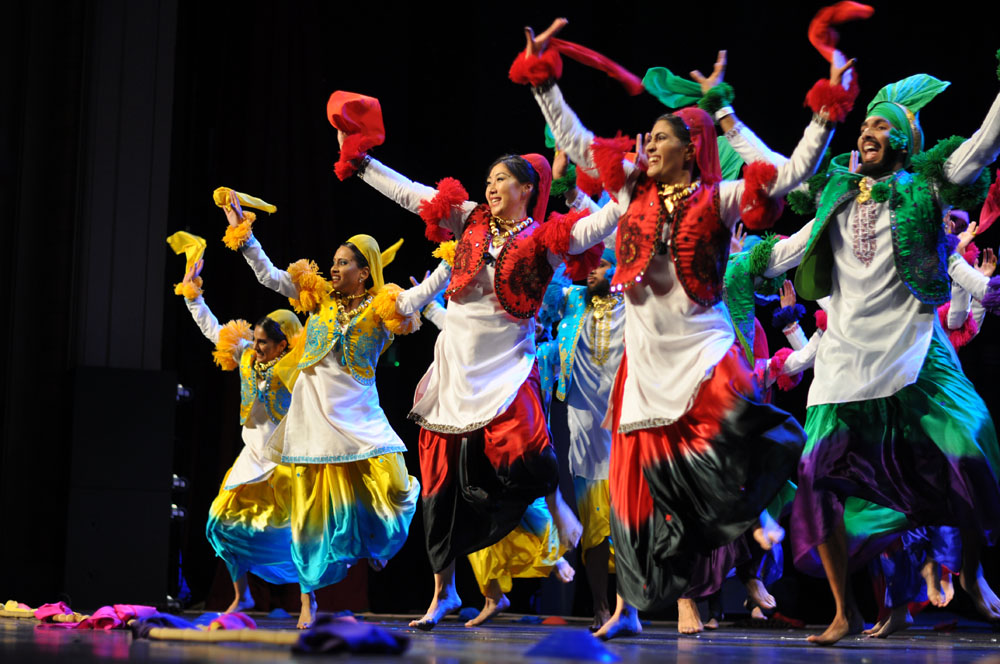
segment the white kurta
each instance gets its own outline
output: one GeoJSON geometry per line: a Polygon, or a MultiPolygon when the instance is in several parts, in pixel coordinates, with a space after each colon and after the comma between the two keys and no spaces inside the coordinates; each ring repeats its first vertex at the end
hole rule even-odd
{"type": "MultiPolygon", "coordinates": [[[[259,482],[269,478],[277,464],[267,458],[265,451],[269,440],[277,426],[267,413],[267,408],[259,399],[255,399],[241,432],[244,446],[233,465],[227,479],[226,490],[231,490],[243,484],[259,482]]],[[[200,295],[196,300],[185,300],[188,309],[204,336],[214,344],[218,343],[220,326],[216,318],[200,295]]],[[[234,350],[234,359],[238,364],[243,353],[249,346],[249,341],[234,350]]],[[[262,381],[258,387],[262,392],[268,387],[262,381]]]]}
{"type": "MultiPolygon", "coordinates": [[[[701,385],[736,340],[727,310],[721,302],[712,307],[703,307],[690,300],[677,280],[674,264],[669,253],[654,256],[642,282],[626,290],[625,345],[627,349],[628,374],[625,382],[619,431],[624,432],[672,424],[688,411],[701,385]]],[[[546,90],[535,89],[535,97],[559,145],[579,168],[594,169],[590,149],[594,136],[582,124],[565,102],[557,84],[546,90]]],[[[777,176],[769,192],[772,197],[781,197],[814,172],[833,133],[820,122],[810,123],[789,161],[777,166],[777,176]]],[[[719,192],[721,220],[730,228],[740,216],[740,202],[744,189],[743,180],[720,182],[719,192]]],[[[629,204],[634,179],[630,176],[626,189],[616,195],[623,207],[629,204]]],[[[665,225],[662,238],[669,246],[670,228],[665,225]]],[[[626,162],[625,168],[630,173],[634,167],[626,162]]]]}
{"type": "MultiPolygon", "coordinates": [[[[494,290],[494,267],[490,263],[481,269],[471,283],[450,298],[447,307],[447,323],[435,345],[434,360],[418,386],[410,417],[426,429],[441,433],[461,433],[481,428],[507,409],[535,363],[534,318],[522,319],[513,317],[501,307],[494,290]]],[[[418,212],[420,203],[433,198],[436,190],[411,181],[372,158],[365,168],[362,178],[377,190],[411,211],[418,212]]],[[[579,253],[600,240],[617,221],[620,210],[617,206],[607,206],[573,228],[569,252],[579,253]]],[[[468,201],[455,209],[451,217],[440,224],[459,238],[466,219],[477,205],[468,201]]],[[[488,251],[495,259],[503,247],[493,247],[491,242],[488,251]]],[[[557,266],[562,260],[550,252],[548,257],[551,265],[557,266]]]]}
{"type": "Polygon", "coordinates": [[[603,365],[594,362],[591,341],[596,322],[590,310],[584,314],[574,353],[571,387],[566,397],[568,426],[570,437],[568,455],[569,470],[572,475],[592,480],[607,480],[611,443],[611,432],[601,426],[606,416],[615,377],[623,355],[624,322],[625,318],[624,303],[610,310],[609,354],[603,365]]]}

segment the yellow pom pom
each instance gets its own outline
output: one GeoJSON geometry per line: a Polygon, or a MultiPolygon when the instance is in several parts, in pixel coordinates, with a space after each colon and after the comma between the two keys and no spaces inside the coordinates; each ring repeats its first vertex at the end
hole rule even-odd
{"type": "Polygon", "coordinates": [[[254,213],[248,211],[244,213],[244,220],[237,225],[227,227],[223,240],[225,246],[235,251],[241,248],[246,242],[252,234],[252,225],[256,218],[254,213]]]}
{"type": "Polygon", "coordinates": [[[238,357],[242,354],[244,342],[252,342],[253,338],[250,325],[246,320],[238,319],[229,322],[222,326],[219,333],[219,340],[213,353],[213,357],[216,364],[226,371],[234,370],[239,366],[238,357]]]}
{"type": "Polygon", "coordinates": [[[407,316],[400,315],[396,308],[396,300],[403,289],[394,283],[387,283],[374,297],[371,305],[375,314],[379,318],[386,329],[395,335],[412,333],[420,328],[420,317],[417,313],[407,316]]]}
{"type": "Polygon", "coordinates": [[[457,244],[455,240],[451,240],[440,244],[432,253],[432,256],[445,261],[450,266],[454,266],[454,261],[456,245],[457,244]]]}
{"type": "Polygon", "coordinates": [[[193,281],[188,283],[182,282],[174,285],[174,293],[177,295],[181,295],[188,300],[194,300],[203,294],[203,279],[200,277],[196,277],[193,281]]]}
{"type": "Polygon", "coordinates": [[[309,313],[313,311],[328,297],[332,290],[332,286],[320,275],[318,265],[313,261],[302,259],[291,264],[287,270],[298,293],[298,298],[288,298],[296,313],[309,313]]]}

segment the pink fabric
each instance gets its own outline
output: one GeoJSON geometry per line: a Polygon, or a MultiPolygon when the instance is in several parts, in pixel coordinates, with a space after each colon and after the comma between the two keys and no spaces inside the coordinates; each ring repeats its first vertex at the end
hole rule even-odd
{"type": "Polygon", "coordinates": [[[104,606],[99,609],[89,617],[76,625],[76,629],[94,629],[109,630],[124,627],[124,623],[118,616],[113,606],[104,606]]]}
{"type": "Polygon", "coordinates": [[[997,170],[997,178],[990,187],[988,194],[980,214],[979,225],[977,228],[977,234],[981,233],[988,229],[1000,214],[1000,185],[997,184],[1000,182],[1000,169],[997,170]]]}
{"type": "Polygon", "coordinates": [[[157,612],[155,607],[142,605],[114,604],[113,608],[120,619],[124,621],[135,619],[144,619],[149,617],[157,612]]]}
{"type": "Polygon", "coordinates": [[[223,629],[227,630],[248,629],[257,629],[256,623],[248,616],[239,612],[221,615],[210,623],[209,629],[223,629]]]}
{"type": "Polygon", "coordinates": [[[832,61],[834,51],[839,39],[838,33],[832,26],[849,21],[869,18],[875,12],[872,7],[859,3],[846,0],[819,10],[810,23],[808,31],[808,36],[811,43],[827,61],[832,61]]]}
{"type": "Polygon", "coordinates": [[[44,621],[56,615],[68,615],[73,613],[69,606],[62,602],[45,604],[40,607],[34,612],[34,616],[36,619],[44,621]]]}

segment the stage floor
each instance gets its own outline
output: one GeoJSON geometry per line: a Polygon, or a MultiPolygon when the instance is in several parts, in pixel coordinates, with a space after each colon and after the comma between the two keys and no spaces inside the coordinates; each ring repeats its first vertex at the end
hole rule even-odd
{"type": "MultiPolygon", "coordinates": [[[[820,648],[804,642],[806,636],[819,630],[749,629],[724,623],[720,629],[695,636],[679,636],[674,623],[660,622],[645,624],[643,635],[603,644],[610,656],[595,652],[592,661],[634,663],[670,661],[695,663],[710,662],[849,662],[918,664],[936,662],[958,662],[1000,663],[1000,634],[984,624],[961,621],[950,631],[934,630],[934,624],[948,623],[952,617],[937,612],[930,623],[919,619],[913,628],[884,640],[850,636],[833,648],[820,648]]],[[[253,644],[207,644],[134,639],[129,631],[98,631],[38,629],[34,620],[0,618],[0,661],[20,664],[24,662],[69,662],[123,661],[144,662],[291,662],[294,656],[288,648],[253,644]]],[[[502,616],[483,627],[466,630],[458,620],[446,620],[430,633],[409,629],[403,616],[365,615],[363,620],[410,637],[410,647],[403,656],[357,656],[367,662],[394,661],[444,663],[459,662],[514,663],[583,660],[567,657],[573,646],[584,646],[592,641],[583,620],[570,620],[568,626],[535,625],[518,622],[519,616],[502,616]],[[525,654],[545,638],[566,640],[555,646],[560,657],[538,657],[525,654]]],[[[251,613],[261,629],[294,629],[294,620],[273,620],[251,613]]],[[[345,661],[345,655],[317,656],[296,655],[296,661],[333,659],[345,661]]]]}

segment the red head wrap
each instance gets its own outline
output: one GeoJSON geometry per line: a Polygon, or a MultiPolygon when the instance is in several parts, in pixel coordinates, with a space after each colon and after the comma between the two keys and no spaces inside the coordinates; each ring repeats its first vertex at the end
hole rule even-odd
{"type": "Polygon", "coordinates": [[[552,178],[551,166],[545,157],[536,153],[528,153],[520,156],[532,165],[539,177],[537,188],[538,196],[535,208],[529,212],[532,218],[540,223],[544,221],[551,188],[552,178]]]}
{"type": "Polygon", "coordinates": [[[702,184],[708,186],[718,183],[721,179],[721,168],[713,118],[705,111],[696,107],[685,107],[674,113],[683,119],[690,132],[691,140],[694,145],[696,162],[702,184]]]}

